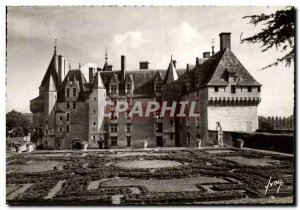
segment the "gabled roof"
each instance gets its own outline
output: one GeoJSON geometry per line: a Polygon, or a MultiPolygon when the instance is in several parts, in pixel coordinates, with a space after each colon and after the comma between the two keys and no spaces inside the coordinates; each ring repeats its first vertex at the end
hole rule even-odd
{"type": "Polygon", "coordinates": [[[50,77],[50,75],[51,75],[53,79],[56,86],[57,86],[58,82],[57,65],[57,56],[55,52],[54,53],[48,67],[46,72],[43,78],[40,86],[44,86],[44,88],[49,81],[50,77]]]}
{"type": "Polygon", "coordinates": [[[163,81],[162,75],[160,71],[157,71],[157,72],[154,79],[155,81],[159,82],[163,81]]]}
{"type": "Polygon", "coordinates": [[[69,70],[64,80],[59,88],[58,93],[58,101],[60,102],[64,102],[65,100],[65,88],[67,84],[71,81],[78,81],[79,85],[79,92],[78,101],[84,101],[86,98],[87,97],[85,93],[89,92],[90,89],[87,86],[87,82],[83,74],[80,69],[77,69],[73,70],[69,70]]]}
{"type": "Polygon", "coordinates": [[[133,82],[133,78],[132,74],[129,74],[126,76],[125,83],[133,83],[134,81],[133,82]]]}
{"type": "Polygon", "coordinates": [[[173,82],[177,80],[178,78],[177,72],[176,72],[172,59],[171,59],[166,75],[163,82],[164,84],[168,84],[173,82]]]}
{"type": "Polygon", "coordinates": [[[99,70],[95,75],[94,78],[92,88],[95,89],[101,88],[105,88],[104,84],[101,77],[99,70]]]}
{"type": "Polygon", "coordinates": [[[119,82],[117,74],[113,74],[111,78],[110,83],[117,83],[118,85],[119,82]]]}

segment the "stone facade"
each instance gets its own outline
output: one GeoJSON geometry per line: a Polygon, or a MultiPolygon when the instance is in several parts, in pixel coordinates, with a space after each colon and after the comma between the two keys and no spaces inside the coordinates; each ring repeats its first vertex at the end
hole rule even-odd
{"type": "Polygon", "coordinates": [[[196,58],[195,65],[187,65],[187,69],[176,69],[176,63],[172,57],[167,70],[155,70],[149,69],[149,62],[142,62],[142,68],[135,70],[126,70],[125,56],[121,56],[121,70],[112,70],[113,66],[108,64],[107,57],[103,68],[89,68],[88,82],[79,68],[66,70],[66,61],[62,55],[56,55],[56,49],[39,88],[39,96],[30,101],[30,108],[33,114],[33,125],[38,138],[37,144],[40,148],[49,149],[81,149],[86,145],[91,149],[142,147],[144,141],[148,141],[148,147],[173,147],[177,146],[192,147],[197,146],[197,139],[202,139],[202,145],[212,145],[215,140],[210,133],[215,131],[217,122],[221,124],[223,131],[253,132],[258,128],[257,109],[260,99],[261,86],[248,72],[242,65],[231,50],[230,41],[230,33],[220,33],[220,52],[214,53],[205,52],[203,59],[196,58]],[[148,102],[158,102],[162,105],[162,101],[167,101],[170,107],[173,102],[177,102],[175,116],[171,116],[169,111],[164,116],[160,116],[161,108],[148,116],[129,115],[129,111],[139,101],[145,113],[148,102]],[[195,102],[194,112],[200,116],[179,117],[180,101],[187,101],[187,106],[183,113],[188,114],[193,102],[195,102]],[[116,112],[116,105],[121,102],[128,104],[128,109],[120,113],[116,112]]]}

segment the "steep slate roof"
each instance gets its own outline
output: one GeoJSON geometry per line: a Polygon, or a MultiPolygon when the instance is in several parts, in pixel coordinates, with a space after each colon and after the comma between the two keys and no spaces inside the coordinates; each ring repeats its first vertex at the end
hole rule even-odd
{"type": "Polygon", "coordinates": [[[250,74],[244,67],[232,52],[227,48],[224,50],[218,52],[200,64],[199,59],[196,59],[196,64],[194,68],[179,76],[179,79],[169,84],[163,88],[165,93],[168,94],[170,91],[174,93],[169,95],[176,96],[183,95],[196,89],[207,86],[227,86],[228,82],[224,77],[224,72],[236,74],[238,79],[237,86],[261,86],[250,74]],[[190,86],[189,90],[186,89],[186,84],[188,81],[190,86]]]}
{"type": "Polygon", "coordinates": [[[58,82],[57,65],[57,56],[55,51],[54,53],[48,67],[46,72],[43,78],[40,86],[44,86],[45,87],[49,81],[50,77],[50,74],[53,78],[54,82],[57,88],[58,82]]]}
{"type": "Polygon", "coordinates": [[[213,71],[208,83],[206,84],[209,86],[216,85],[220,85],[227,84],[227,82],[221,79],[220,79],[225,70],[226,70],[230,73],[234,73],[237,75],[238,81],[237,85],[240,86],[261,86],[261,84],[256,81],[253,77],[245,68],[232,52],[232,51],[227,48],[224,51],[222,56],[218,64],[213,71]]]}
{"type": "MultiPolygon", "coordinates": [[[[159,70],[155,70],[151,69],[143,70],[138,69],[136,70],[130,70],[125,71],[125,78],[129,77],[127,76],[132,74],[132,78],[134,83],[134,94],[140,94],[146,97],[152,97],[154,92],[154,80],[157,73],[159,71],[163,79],[167,71],[165,69],[159,70]]],[[[109,83],[113,74],[119,75],[121,71],[117,71],[115,70],[113,71],[101,71],[100,73],[105,87],[108,91],[109,85],[109,83]]],[[[119,85],[119,94],[123,94],[124,90],[123,90],[125,87],[124,82],[120,82],[119,85]]],[[[181,75],[185,73],[185,69],[177,69],[176,71],[178,75],[181,75]]]]}
{"type": "Polygon", "coordinates": [[[78,81],[79,83],[79,92],[78,101],[83,101],[87,98],[87,94],[84,93],[88,93],[90,89],[87,86],[87,82],[84,76],[81,71],[82,70],[77,69],[75,70],[69,70],[69,71],[64,80],[59,88],[58,93],[58,101],[60,102],[64,102],[65,100],[65,88],[69,81],[74,81],[72,82],[78,81]]]}

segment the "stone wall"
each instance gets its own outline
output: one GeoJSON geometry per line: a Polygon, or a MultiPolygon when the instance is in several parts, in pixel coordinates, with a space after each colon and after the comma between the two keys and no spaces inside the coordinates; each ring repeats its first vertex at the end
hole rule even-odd
{"type": "Polygon", "coordinates": [[[258,125],[257,106],[209,106],[207,107],[208,121],[208,130],[216,130],[216,122],[220,122],[223,131],[237,131],[250,132],[254,131],[258,129],[258,125]]]}

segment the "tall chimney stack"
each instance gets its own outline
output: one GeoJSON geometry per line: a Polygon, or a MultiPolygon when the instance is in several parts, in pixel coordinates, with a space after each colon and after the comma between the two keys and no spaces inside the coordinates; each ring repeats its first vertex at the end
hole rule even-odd
{"type": "Polygon", "coordinates": [[[125,62],[125,56],[123,55],[121,55],[121,70],[120,75],[121,73],[120,78],[120,80],[123,81],[125,80],[125,69],[126,71],[125,67],[126,63],[125,62]]]}
{"type": "Polygon", "coordinates": [[[64,78],[64,67],[65,69],[64,64],[65,64],[64,60],[64,56],[62,55],[58,55],[58,84],[59,86],[62,82],[64,78]]]}
{"type": "Polygon", "coordinates": [[[219,34],[220,38],[220,51],[222,51],[226,48],[229,48],[227,49],[231,50],[231,39],[230,37],[231,33],[227,32],[223,32],[219,34]]]}
{"type": "Polygon", "coordinates": [[[89,83],[92,84],[95,70],[93,67],[89,67],[89,83]]]}

